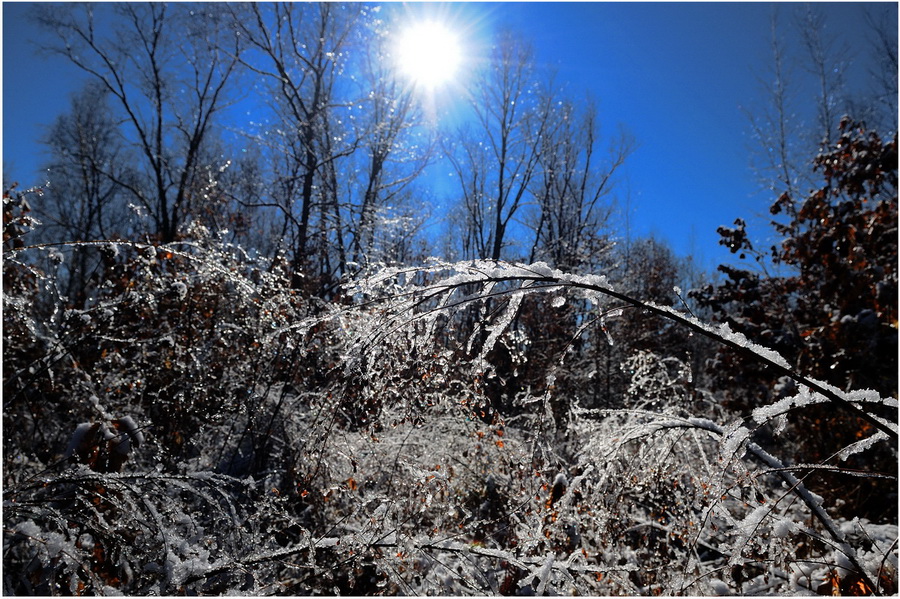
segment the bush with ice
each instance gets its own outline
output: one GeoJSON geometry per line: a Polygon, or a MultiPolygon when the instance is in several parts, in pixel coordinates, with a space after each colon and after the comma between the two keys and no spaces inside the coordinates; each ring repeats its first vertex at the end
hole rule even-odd
{"type": "Polygon", "coordinates": [[[119,278],[99,292],[89,316],[35,325],[26,302],[4,316],[6,324],[37,339],[11,358],[4,414],[20,451],[5,454],[5,591],[22,593],[225,594],[585,594],[589,595],[775,593],[815,592],[838,571],[837,590],[895,591],[897,525],[837,518],[827,501],[807,488],[807,472],[844,464],[890,442],[891,421],[835,452],[832,461],[799,464],[778,453],[787,428],[762,426],[840,398],[861,409],[896,406],[896,401],[860,391],[844,392],[791,372],[777,400],[748,414],[731,413],[697,375],[690,358],[635,348],[609,370],[627,378],[618,406],[587,405],[578,374],[623,345],[607,346],[603,329],[616,327],[624,304],[648,311],[691,332],[736,348],[749,360],[784,368],[783,358],[726,329],[709,325],[683,312],[621,295],[603,276],[567,274],[543,264],[433,263],[421,269],[377,268],[346,284],[338,302],[324,302],[289,291],[274,265],[250,262],[235,248],[208,240],[191,246],[115,247],[119,278]]]}

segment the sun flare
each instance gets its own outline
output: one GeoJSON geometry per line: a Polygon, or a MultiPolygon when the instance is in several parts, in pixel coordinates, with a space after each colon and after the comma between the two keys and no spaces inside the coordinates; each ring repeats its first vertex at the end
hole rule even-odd
{"type": "Polygon", "coordinates": [[[401,33],[397,43],[397,63],[401,72],[416,83],[430,89],[446,84],[453,79],[460,65],[462,53],[458,36],[446,26],[434,21],[425,21],[411,25],[401,33]]]}

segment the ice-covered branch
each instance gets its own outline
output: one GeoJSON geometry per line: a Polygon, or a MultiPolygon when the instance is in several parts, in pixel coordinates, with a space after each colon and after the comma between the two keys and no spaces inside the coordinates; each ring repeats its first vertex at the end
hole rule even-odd
{"type": "MultiPolygon", "coordinates": [[[[794,370],[784,358],[774,351],[749,341],[742,333],[731,331],[727,324],[714,326],[672,308],[641,300],[615,290],[604,276],[569,274],[540,262],[529,265],[489,261],[473,261],[450,264],[444,263],[418,270],[404,269],[388,269],[372,277],[350,284],[348,292],[371,298],[377,291],[382,298],[387,290],[391,303],[381,315],[381,325],[371,329],[362,346],[369,347],[406,323],[420,319],[434,319],[438,315],[465,305],[504,295],[519,296],[524,293],[548,292],[564,288],[577,291],[585,298],[597,300],[605,296],[673,321],[772,369],[775,373],[786,376],[803,385],[850,413],[864,420],[883,433],[896,445],[898,435],[897,426],[861,409],[850,395],[833,386],[806,376],[794,370]],[[399,294],[392,296],[386,286],[391,285],[400,277],[436,275],[435,281],[414,285],[407,284],[399,294]],[[433,299],[441,299],[437,304],[428,304],[433,299]],[[471,286],[480,286],[471,292],[471,286]]],[[[517,301],[512,303],[491,329],[490,341],[496,339],[501,328],[507,326],[514,316],[514,309],[519,305],[517,301]]]]}
{"type": "MultiPolygon", "coordinates": [[[[823,526],[839,551],[846,556],[866,582],[869,588],[875,588],[875,584],[870,578],[855,550],[848,542],[840,528],[823,507],[821,498],[816,496],[805,487],[802,482],[789,471],[781,461],[767,452],[758,445],[748,441],[750,431],[741,427],[735,433],[705,418],[687,418],[685,419],[672,419],[652,423],[651,427],[660,429],[675,428],[698,428],[714,434],[719,437],[726,446],[744,445],[747,452],[781,478],[787,487],[800,498],[812,514],[823,526]]],[[[759,521],[772,509],[763,504],[746,519],[743,526],[755,529],[759,521]]],[[[748,534],[753,534],[756,530],[750,530],[748,534]]]]}

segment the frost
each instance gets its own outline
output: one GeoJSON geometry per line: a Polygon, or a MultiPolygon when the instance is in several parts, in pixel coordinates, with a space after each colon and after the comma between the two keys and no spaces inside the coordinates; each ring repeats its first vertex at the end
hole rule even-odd
{"type": "Polygon", "coordinates": [[[503,313],[487,328],[489,335],[482,347],[480,357],[482,360],[492,350],[497,340],[502,333],[506,331],[512,321],[518,314],[524,295],[520,293],[511,295],[508,305],[504,309],[503,313]]]}
{"type": "Polygon", "coordinates": [[[178,300],[183,301],[187,296],[188,291],[187,287],[184,282],[180,281],[172,282],[172,288],[178,300]]]}
{"type": "Polygon", "coordinates": [[[865,451],[877,443],[887,441],[889,440],[886,434],[880,431],[869,437],[853,443],[839,451],[836,458],[840,461],[845,461],[852,455],[864,452],[865,451]]]}
{"type": "MultiPolygon", "coordinates": [[[[218,239],[186,240],[167,246],[116,245],[123,271],[140,273],[100,286],[94,307],[61,322],[75,329],[67,339],[44,323],[34,323],[34,348],[9,385],[39,381],[7,404],[12,411],[52,388],[56,421],[39,435],[7,428],[30,448],[7,457],[5,561],[27,573],[20,589],[43,577],[74,593],[189,594],[247,595],[340,593],[466,595],[514,593],[597,595],[737,593],[781,594],[817,588],[821,580],[802,581],[798,569],[819,578],[835,567],[877,578],[880,567],[894,567],[895,526],[838,518],[839,510],[805,487],[810,469],[835,467],[890,438],[880,430],[832,452],[830,463],[799,464],[782,426],[788,413],[828,401],[828,392],[781,380],[774,401],[742,421],[690,368],[705,356],[634,350],[620,339],[616,350],[603,347],[607,325],[628,305],[659,315],[742,349],[742,357],[777,364],[779,358],[732,332],[671,308],[637,301],[615,291],[604,275],[564,273],[545,264],[428,261],[421,269],[360,262],[332,299],[287,288],[287,266],[254,260],[218,239]],[[70,433],[66,459],[48,465],[37,456],[55,454],[70,433]],[[566,318],[543,327],[547,306],[566,309],[566,318]],[[96,344],[74,364],[78,343],[96,344]],[[805,564],[814,538],[816,566],[805,564]]],[[[898,403],[873,392],[834,390],[856,406],[884,408],[898,403]]],[[[295,273],[311,284],[319,272],[295,273]]],[[[19,422],[34,423],[34,414],[24,412],[19,422]]]]}
{"type": "Polygon", "coordinates": [[[799,530],[799,527],[797,523],[785,518],[778,518],[772,526],[772,534],[778,538],[784,538],[799,530]]]}
{"type": "MultiPolygon", "coordinates": [[[[775,432],[782,432],[786,423],[783,417],[791,411],[801,409],[813,405],[827,403],[831,400],[820,393],[813,391],[804,385],[799,385],[799,392],[794,395],[779,400],[769,405],[755,408],[751,414],[754,421],[761,424],[772,421],[776,422],[775,432]]],[[[825,383],[811,379],[815,383],[843,398],[850,402],[863,405],[867,403],[880,404],[895,408],[897,407],[897,400],[893,398],[881,398],[877,392],[869,390],[860,390],[847,393],[825,383]]],[[[887,421],[882,421],[888,428],[895,429],[897,424],[887,421]]]]}
{"type": "Polygon", "coordinates": [[[23,535],[36,538],[40,538],[42,531],[33,520],[26,520],[16,525],[14,531],[23,535]]]}
{"type": "Polygon", "coordinates": [[[535,593],[538,596],[543,596],[546,587],[550,578],[554,563],[554,557],[550,554],[546,559],[537,576],[538,584],[535,593]]]}
{"type": "Polygon", "coordinates": [[[741,553],[740,549],[753,537],[758,536],[764,519],[770,514],[771,508],[766,505],[760,505],[755,508],[742,520],[738,524],[735,530],[736,539],[733,546],[738,549],[732,555],[730,562],[734,564],[739,562],[741,553]]]}
{"type": "Polygon", "coordinates": [[[740,347],[745,348],[773,363],[790,370],[790,364],[781,355],[774,351],[749,341],[746,336],[739,332],[732,331],[727,323],[724,323],[710,330],[716,333],[723,339],[732,343],[740,347]]]}

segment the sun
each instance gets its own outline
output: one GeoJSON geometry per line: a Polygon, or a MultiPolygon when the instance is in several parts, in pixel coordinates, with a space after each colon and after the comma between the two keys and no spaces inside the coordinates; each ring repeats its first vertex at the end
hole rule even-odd
{"type": "Polygon", "coordinates": [[[452,81],[460,65],[462,54],[459,38],[450,28],[436,21],[422,21],[410,25],[400,33],[397,41],[396,52],[397,65],[401,73],[417,84],[429,89],[434,89],[452,81]]]}

